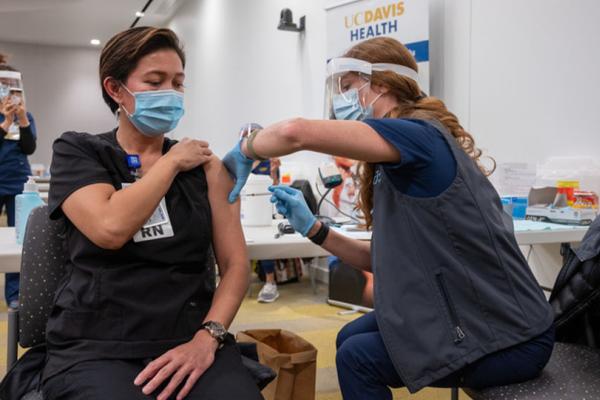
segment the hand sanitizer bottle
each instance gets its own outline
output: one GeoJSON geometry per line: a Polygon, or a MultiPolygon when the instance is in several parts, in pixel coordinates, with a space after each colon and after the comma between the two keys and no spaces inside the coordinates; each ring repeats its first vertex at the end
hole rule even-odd
{"type": "Polygon", "coordinates": [[[28,180],[25,184],[23,193],[16,196],[15,199],[15,216],[16,238],[18,244],[22,244],[25,232],[28,217],[33,209],[44,204],[44,202],[40,196],[37,183],[35,181],[33,176],[29,176],[28,180]]]}

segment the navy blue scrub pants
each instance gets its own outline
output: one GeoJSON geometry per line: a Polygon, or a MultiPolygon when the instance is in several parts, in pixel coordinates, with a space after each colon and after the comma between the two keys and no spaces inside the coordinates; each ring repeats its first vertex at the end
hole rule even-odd
{"type": "MultiPolygon", "coordinates": [[[[11,301],[18,300],[19,290],[19,273],[5,273],[5,296],[6,302],[8,305],[11,301]]],[[[15,226],[15,195],[5,195],[0,197],[0,214],[5,208],[7,215],[7,224],[10,228],[15,226]]]]}
{"type": "Polygon", "coordinates": [[[260,260],[259,262],[260,267],[265,275],[270,273],[274,273],[275,271],[275,260],[260,260]]]}
{"type": "MultiPolygon", "coordinates": [[[[392,400],[392,394],[389,387],[404,387],[403,383],[395,369],[385,347],[377,325],[375,313],[371,312],[349,323],[339,332],[336,344],[337,348],[336,363],[339,382],[344,400],[392,400]]],[[[503,385],[525,381],[537,377],[550,358],[554,343],[554,327],[543,334],[525,343],[488,355],[468,366],[436,382],[429,386],[446,388],[453,387],[463,387],[480,388],[503,385]]]]}

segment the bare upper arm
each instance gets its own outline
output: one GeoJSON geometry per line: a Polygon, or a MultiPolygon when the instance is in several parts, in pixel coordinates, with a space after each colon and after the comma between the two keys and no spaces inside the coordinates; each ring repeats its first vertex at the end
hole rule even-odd
{"type": "Polygon", "coordinates": [[[78,189],[68,196],[63,202],[61,207],[63,212],[76,228],[95,244],[101,247],[107,247],[107,238],[103,228],[103,219],[108,202],[115,189],[112,185],[104,183],[98,183],[85,186],[78,189]]]}
{"type": "Polygon", "coordinates": [[[220,268],[226,267],[231,264],[237,262],[245,264],[247,261],[247,254],[243,232],[240,219],[240,199],[231,205],[227,200],[227,196],[233,187],[233,182],[223,163],[214,155],[211,160],[204,165],[208,186],[208,193],[212,216],[213,240],[213,245],[218,264],[220,268]]]}
{"type": "Polygon", "coordinates": [[[398,150],[366,123],[358,121],[316,120],[297,119],[290,121],[292,134],[300,142],[303,149],[340,156],[373,163],[382,162],[399,162],[401,156],[398,150]]]}

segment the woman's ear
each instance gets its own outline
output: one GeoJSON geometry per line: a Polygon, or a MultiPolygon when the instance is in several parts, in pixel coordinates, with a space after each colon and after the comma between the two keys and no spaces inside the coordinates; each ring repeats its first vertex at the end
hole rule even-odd
{"type": "Polygon", "coordinates": [[[118,104],[122,104],[123,91],[122,86],[118,81],[111,77],[106,77],[103,82],[103,86],[105,90],[112,99],[118,104]]]}
{"type": "Polygon", "coordinates": [[[389,88],[385,86],[377,84],[372,84],[371,87],[372,89],[375,93],[384,95],[388,93],[389,92],[389,88]]]}

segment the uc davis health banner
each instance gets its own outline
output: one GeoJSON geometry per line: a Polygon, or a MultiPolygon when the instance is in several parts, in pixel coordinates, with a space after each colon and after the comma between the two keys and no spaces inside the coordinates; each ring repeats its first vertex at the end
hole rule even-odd
{"type": "Polygon", "coordinates": [[[380,36],[387,36],[395,38],[404,44],[412,52],[418,63],[421,87],[425,92],[429,92],[429,11],[428,0],[405,0],[399,1],[381,0],[347,1],[339,5],[327,7],[327,59],[340,56],[348,49],[361,41],[380,36]]]}

